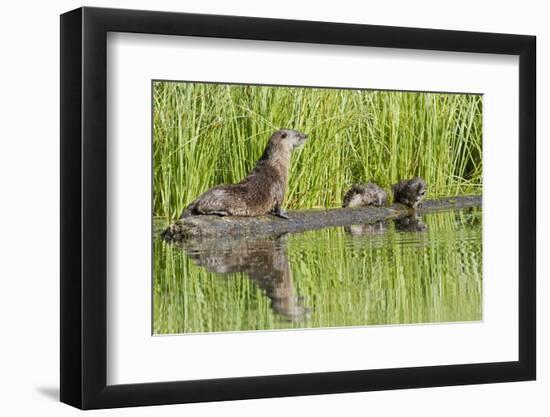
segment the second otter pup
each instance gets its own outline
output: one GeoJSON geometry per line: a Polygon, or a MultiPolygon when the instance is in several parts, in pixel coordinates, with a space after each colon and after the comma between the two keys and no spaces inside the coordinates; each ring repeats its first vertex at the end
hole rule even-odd
{"type": "Polygon", "coordinates": [[[355,184],[345,195],[343,201],[343,207],[351,207],[384,206],[387,202],[387,194],[381,187],[373,183],[368,183],[366,184],[355,184]]]}
{"type": "Polygon", "coordinates": [[[247,216],[260,216],[270,212],[277,216],[288,219],[282,208],[284,196],[286,190],[289,166],[292,151],[305,143],[307,136],[295,130],[287,129],[282,129],[273,133],[262,156],[251,173],[238,184],[220,185],[212,188],[201,195],[184,210],[181,217],[193,215],[247,216]]]}
{"type": "Polygon", "coordinates": [[[427,190],[425,181],[421,177],[416,177],[408,180],[403,180],[398,183],[393,185],[392,188],[394,198],[394,202],[402,203],[414,209],[421,206],[420,203],[426,194],[427,190]]]}

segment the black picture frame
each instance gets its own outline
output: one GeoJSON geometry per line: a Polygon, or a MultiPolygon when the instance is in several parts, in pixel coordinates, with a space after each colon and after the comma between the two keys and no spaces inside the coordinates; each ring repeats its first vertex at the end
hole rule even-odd
{"type": "Polygon", "coordinates": [[[82,409],[104,408],[320,394],[532,380],[536,378],[536,164],[535,124],[536,92],[536,38],[531,36],[364,25],[228,16],[95,8],[84,7],[61,15],[61,309],[61,401],[82,409]],[[514,55],[519,56],[519,308],[519,361],[299,374],[119,385],[107,385],[106,303],[107,188],[106,38],[108,32],[121,32],[277,41],[514,55]]]}

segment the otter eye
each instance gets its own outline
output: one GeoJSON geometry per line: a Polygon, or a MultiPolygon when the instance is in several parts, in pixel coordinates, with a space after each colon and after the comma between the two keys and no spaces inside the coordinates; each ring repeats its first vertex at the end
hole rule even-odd
{"type": "Polygon", "coordinates": [[[287,137],[287,134],[286,133],[282,133],[281,138],[283,138],[283,139],[287,137]]]}

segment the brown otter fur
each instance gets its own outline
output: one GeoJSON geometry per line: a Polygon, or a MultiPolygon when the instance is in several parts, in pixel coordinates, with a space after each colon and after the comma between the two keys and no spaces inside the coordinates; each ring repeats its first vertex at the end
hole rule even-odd
{"type": "Polygon", "coordinates": [[[367,183],[366,185],[360,184],[355,184],[345,195],[343,201],[343,207],[359,207],[376,206],[378,207],[386,205],[387,201],[387,194],[381,187],[373,183],[367,183]]]}
{"type": "Polygon", "coordinates": [[[287,185],[289,165],[292,151],[306,142],[307,136],[297,131],[288,129],[282,129],[273,133],[262,156],[251,173],[238,184],[220,185],[212,188],[200,196],[185,209],[181,217],[194,215],[247,216],[260,216],[271,212],[279,217],[288,218],[281,208],[287,185]]]}
{"type": "Polygon", "coordinates": [[[421,206],[420,202],[425,196],[427,192],[426,182],[421,177],[416,177],[408,180],[403,180],[392,186],[394,201],[395,202],[404,204],[414,209],[421,206]]]}

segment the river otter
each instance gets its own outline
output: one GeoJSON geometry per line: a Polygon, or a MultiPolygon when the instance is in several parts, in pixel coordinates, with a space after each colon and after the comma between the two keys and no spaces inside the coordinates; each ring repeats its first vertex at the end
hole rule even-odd
{"type": "Polygon", "coordinates": [[[367,183],[366,185],[360,184],[355,184],[345,195],[343,201],[343,207],[355,207],[378,206],[378,207],[386,205],[387,201],[387,194],[381,187],[373,183],[367,183]]]}
{"type": "Polygon", "coordinates": [[[414,209],[421,206],[420,202],[426,194],[427,190],[425,181],[421,177],[417,177],[407,180],[403,180],[398,183],[393,185],[392,188],[394,198],[394,202],[401,203],[406,205],[414,209]]]}
{"type": "Polygon", "coordinates": [[[251,173],[238,184],[220,185],[212,188],[201,195],[185,209],[180,218],[192,215],[247,216],[259,216],[271,213],[282,218],[289,219],[281,208],[285,194],[290,160],[292,151],[305,143],[307,136],[297,131],[288,129],[282,129],[273,133],[262,156],[251,173]]]}

